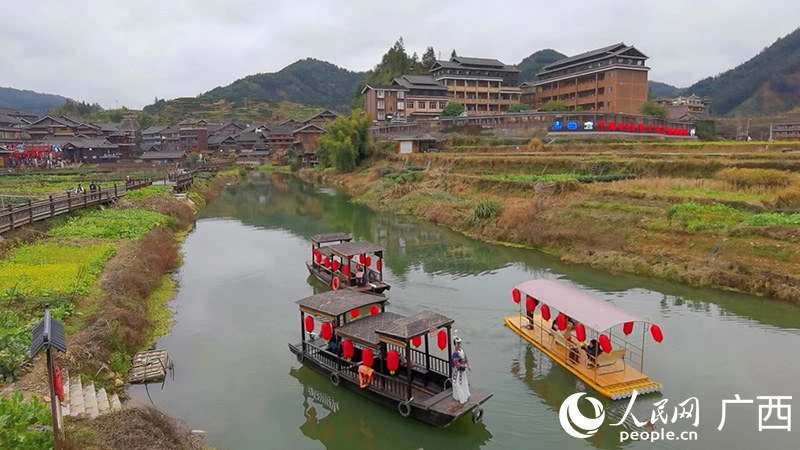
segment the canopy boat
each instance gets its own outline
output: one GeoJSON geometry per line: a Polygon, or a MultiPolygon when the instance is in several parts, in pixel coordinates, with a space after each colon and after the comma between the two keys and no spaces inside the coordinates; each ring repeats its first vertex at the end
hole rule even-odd
{"type": "Polygon", "coordinates": [[[305,262],[310,273],[334,290],[342,288],[366,293],[381,294],[386,290],[391,289],[389,285],[383,282],[383,248],[375,244],[364,241],[354,242],[349,234],[342,233],[331,233],[312,236],[312,259],[305,262]]]}
{"type": "Polygon", "coordinates": [[[451,328],[454,320],[428,310],[407,316],[385,311],[386,298],[347,290],[337,290],[314,295],[298,301],[301,319],[301,343],[288,345],[299,362],[328,377],[334,386],[342,386],[380,404],[396,409],[404,417],[412,417],[435,426],[447,426],[459,418],[471,412],[473,422],[481,422],[484,413],[481,405],[493,395],[488,392],[471,386],[469,397],[462,403],[453,397],[454,367],[449,363],[452,350],[451,328]],[[313,334],[318,322],[320,326],[320,335],[313,334]],[[432,339],[436,347],[429,345],[432,339]]]}
{"type": "Polygon", "coordinates": [[[660,391],[662,385],[651,380],[643,373],[645,336],[649,332],[659,344],[663,338],[660,328],[646,319],[616,307],[612,304],[553,280],[534,280],[517,285],[512,291],[513,300],[520,305],[520,314],[503,318],[506,325],[604,396],[615,400],[630,397],[635,389],[639,394],[660,391]],[[635,325],[641,323],[636,338],[641,334],[641,347],[633,343],[632,336],[635,325]]]}

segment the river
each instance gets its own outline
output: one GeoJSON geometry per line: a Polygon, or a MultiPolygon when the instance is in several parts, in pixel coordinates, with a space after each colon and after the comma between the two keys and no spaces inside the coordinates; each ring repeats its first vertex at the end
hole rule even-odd
{"type": "MultiPolygon", "coordinates": [[[[167,349],[175,363],[174,381],[148,386],[150,400],[161,409],[206,432],[206,443],[222,448],[241,449],[347,448],[351,449],[598,448],[797,448],[798,413],[792,415],[792,431],[759,428],[759,405],[769,402],[756,396],[797,396],[800,370],[796,357],[800,342],[800,307],[725,291],[694,288],[654,279],[604,273],[582,266],[568,265],[545,253],[482,243],[447,229],[411,218],[377,213],[336,190],[317,187],[287,175],[253,174],[245,181],[227,188],[205,209],[183,247],[183,265],[177,274],[180,288],[173,302],[175,322],[170,334],[159,339],[156,346],[167,349]],[[310,254],[308,238],[315,233],[345,231],[357,238],[379,243],[386,248],[385,277],[390,285],[388,310],[406,315],[427,307],[453,318],[471,363],[470,384],[492,391],[483,424],[475,425],[467,418],[445,429],[431,428],[330,384],[327,378],[301,366],[287,349],[287,342],[299,342],[299,314],[294,301],[327,288],[307,274],[304,262],[310,254]],[[630,400],[610,401],[588,388],[587,395],[600,399],[607,419],[596,434],[585,440],[569,437],[560,426],[558,408],[569,395],[586,388],[580,381],[504,326],[502,317],[518,311],[509,294],[514,285],[533,278],[557,278],[661,325],[665,338],[661,345],[647,339],[644,372],[663,385],[663,392],[638,398],[630,412],[641,422],[649,420],[661,401],[668,422],[637,427],[630,416],[622,426],[611,426],[623,417],[630,400]],[[697,441],[620,442],[621,432],[652,431],[696,431],[697,441]],[[693,418],[672,418],[677,405],[693,396],[698,399],[699,424],[695,427],[693,418]],[[721,431],[722,400],[738,395],[752,404],[728,404],[725,425],[721,431]]],[[[135,402],[150,403],[146,391],[138,385],[128,391],[135,402]]],[[[766,424],[782,424],[777,409],[766,424]]]]}

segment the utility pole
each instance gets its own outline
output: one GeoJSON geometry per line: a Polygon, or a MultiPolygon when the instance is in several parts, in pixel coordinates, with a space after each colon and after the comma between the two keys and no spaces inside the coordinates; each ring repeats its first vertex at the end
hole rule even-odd
{"type": "Polygon", "coordinates": [[[771,142],[773,141],[773,123],[770,123],[770,127],[769,136],[768,140],[771,142]]]}

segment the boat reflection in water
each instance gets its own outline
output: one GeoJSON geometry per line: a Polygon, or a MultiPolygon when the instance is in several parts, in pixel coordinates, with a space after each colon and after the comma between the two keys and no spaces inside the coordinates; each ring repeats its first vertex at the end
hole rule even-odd
{"type": "Polygon", "coordinates": [[[299,369],[291,368],[289,374],[303,386],[303,413],[306,421],[299,427],[305,437],[321,442],[326,448],[390,449],[448,448],[478,449],[488,442],[492,436],[483,424],[474,424],[468,420],[457,422],[445,429],[432,428],[425,424],[414,420],[400,418],[396,412],[381,407],[359,396],[332,386],[328,380],[307,367],[303,366],[299,369]],[[402,426],[395,425],[399,419],[403,421],[402,426]]]}

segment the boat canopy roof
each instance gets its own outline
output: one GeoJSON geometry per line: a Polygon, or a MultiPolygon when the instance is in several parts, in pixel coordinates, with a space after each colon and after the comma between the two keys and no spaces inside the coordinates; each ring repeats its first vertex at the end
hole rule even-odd
{"type": "Polygon", "coordinates": [[[531,280],[515,286],[519,291],[553,308],[585,326],[600,332],[627,322],[643,322],[650,323],[649,320],[621,309],[610,303],[592,296],[584,292],[554,280],[531,280]]]}
{"type": "Polygon", "coordinates": [[[339,336],[343,338],[352,340],[369,347],[378,348],[380,341],[378,334],[376,333],[376,329],[384,327],[388,324],[403,318],[404,316],[390,312],[384,312],[373,315],[370,315],[336,328],[335,333],[339,336]]]}
{"type": "Polygon", "coordinates": [[[345,257],[350,257],[357,254],[368,253],[376,253],[384,250],[381,246],[365,241],[361,241],[357,242],[345,242],[327,247],[333,253],[345,257]]]}
{"type": "Polygon", "coordinates": [[[312,243],[321,244],[332,242],[351,241],[353,237],[346,233],[336,232],[338,233],[317,234],[311,237],[312,243]]]}
{"type": "Polygon", "coordinates": [[[355,308],[359,308],[374,304],[383,304],[388,300],[384,297],[341,289],[342,290],[329,291],[301,299],[296,302],[300,307],[300,309],[310,313],[324,315],[334,317],[348,312],[355,308]]]}
{"type": "Polygon", "coordinates": [[[379,335],[398,340],[407,341],[415,337],[454,323],[454,320],[442,315],[429,310],[425,310],[406,317],[401,318],[382,327],[375,331],[379,335]]]}

